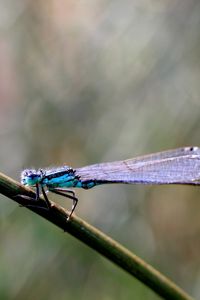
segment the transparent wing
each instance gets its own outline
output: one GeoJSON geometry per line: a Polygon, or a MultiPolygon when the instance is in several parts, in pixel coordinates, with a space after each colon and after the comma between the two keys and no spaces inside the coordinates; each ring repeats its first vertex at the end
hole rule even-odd
{"type": "Polygon", "coordinates": [[[92,181],[94,180],[100,183],[130,183],[135,184],[139,183],[146,184],[170,184],[174,183],[179,184],[200,184],[200,149],[197,147],[187,147],[185,148],[181,148],[148,155],[131,159],[120,161],[96,164],[76,169],[76,175],[80,176],[81,181],[92,181]]]}

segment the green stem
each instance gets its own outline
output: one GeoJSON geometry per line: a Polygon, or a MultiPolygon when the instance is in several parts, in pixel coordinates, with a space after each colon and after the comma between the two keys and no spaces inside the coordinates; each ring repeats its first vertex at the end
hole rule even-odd
{"type": "MultiPolygon", "coordinates": [[[[28,206],[27,208],[38,214],[56,225],[60,228],[69,233],[89,246],[129,273],[142,282],[163,298],[173,300],[192,300],[190,296],[174,283],[163,275],[158,271],[121,245],[112,239],[84,221],[74,215],[72,217],[69,222],[66,221],[68,214],[61,206],[52,202],[52,208],[49,210],[41,209],[41,205],[45,207],[42,197],[38,202],[31,201],[32,206],[28,206]]],[[[22,195],[34,197],[35,193],[31,190],[21,185],[17,182],[1,173],[0,174],[0,193],[8,197],[22,205],[26,205],[30,201],[20,196],[22,195]]]]}

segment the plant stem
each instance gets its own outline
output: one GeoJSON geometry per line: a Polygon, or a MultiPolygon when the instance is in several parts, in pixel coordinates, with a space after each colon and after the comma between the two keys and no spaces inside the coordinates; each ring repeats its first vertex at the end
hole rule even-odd
{"type": "Polygon", "coordinates": [[[50,210],[40,208],[43,206],[45,208],[45,203],[42,198],[38,201],[31,200],[31,206],[25,206],[30,203],[30,201],[21,196],[35,197],[35,193],[30,189],[25,187],[12,179],[1,173],[0,174],[0,193],[19,203],[44,218],[56,225],[60,228],[69,233],[116,264],[142,282],[163,298],[173,300],[192,300],[190,296],[174,283],[140,258],[112,239],[100,231],[74,215],[73,215],[68,223],[66,220],[69,214],[59,205],[51,202],[52,206],[50,210]]]}

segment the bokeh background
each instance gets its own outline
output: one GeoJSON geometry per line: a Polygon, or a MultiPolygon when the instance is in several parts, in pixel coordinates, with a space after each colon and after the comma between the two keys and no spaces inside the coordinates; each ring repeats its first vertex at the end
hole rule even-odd
{"type": "MultiPolygon", "coordinates": [[[[111,161],[187,145],[200,145],[200,3],[196,0],[155,1],[147,0],[140,1],[88,0],[77,1],[67,0],[33,1],[23,0],[13,1],[9,0],[0,2],[0,161],[1,171],[19,180],[21,169],[29,167],[42,167],[66,164],[77,167],[98,162],[111,161]]],[[[20,208],[6,197],[0,196],[0,299],[160,299],[153,292],[86,246],[26,209],[20,208]]],[[[200,300],[200,191],[199,187],[179,186],[133,186],[114,185],[100,187],[87,191],[78,190],[77,194],[80,199],[76,213],[121,243],[168,276],[196,298],[200,300]]],[[[51,199],[68,209],[71,205],[70,201],[51,195],[51,199]]]]}

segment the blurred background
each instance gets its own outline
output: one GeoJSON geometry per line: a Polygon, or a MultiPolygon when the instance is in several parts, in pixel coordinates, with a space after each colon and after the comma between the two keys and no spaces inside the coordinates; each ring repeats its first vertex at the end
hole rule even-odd
{"type": "MultiPolygon", "coordinates": [[[[22,168],[55,166],[66,164],[76,167],[99,162],[118,160],[177,147],[192,145],[200,146],[200,30],[200,4],[198,0],[152,1],[115,1],[111,0],[59,1],[46,1],[10,0],[0,2],[0,135],[1,139],[0,158],[1,171],[19,181],[22,168]]],[[[0,195],[0,299],[7,299],[127,299],[159,299],[152,291],[89,248],[38,216],[0,195]]],[[[112,185],[97,187],[89,191],[75,190],[80,200],[75,213],[115,239],[169,277],[196,298],[200,298],[200,191],[198,187],[180,186],[140,186],[112,185]]],[[[71,201],[50,194],[51,199],[68,209],[71,205],[71,201]]]]}

